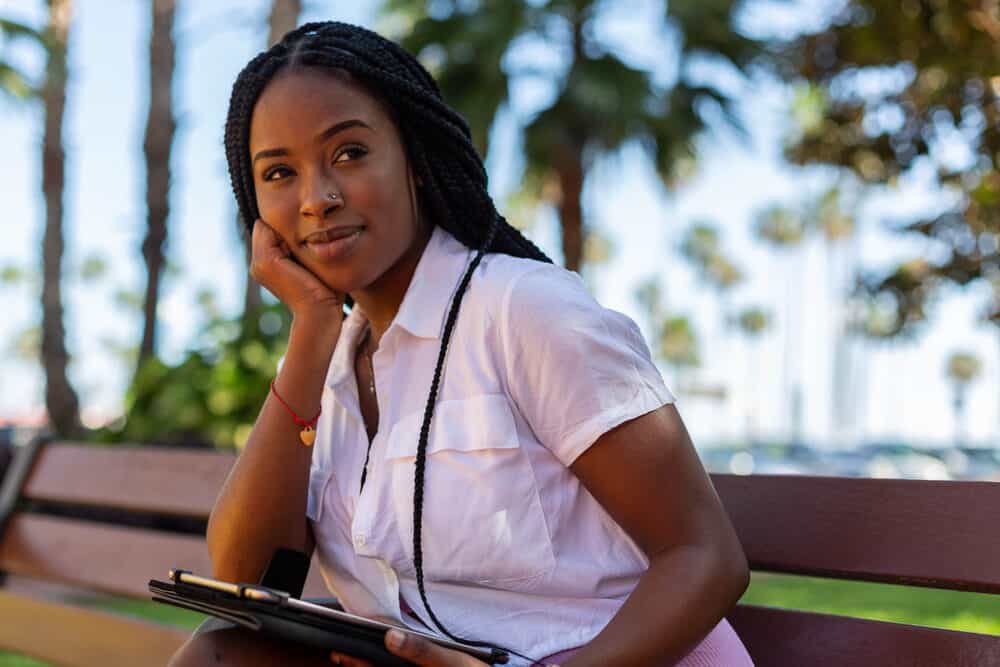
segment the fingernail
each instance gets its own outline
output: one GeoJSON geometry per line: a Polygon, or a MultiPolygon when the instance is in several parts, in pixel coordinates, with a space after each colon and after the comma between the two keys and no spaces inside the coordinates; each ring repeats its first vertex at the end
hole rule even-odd
{"type": "Polygon", "coordinates": [[[386,642],[389,647],[397,649],[401,648],[404,644],[405,638],[404,634],[397,630],[389,630],[386,634],[386,642]]]}

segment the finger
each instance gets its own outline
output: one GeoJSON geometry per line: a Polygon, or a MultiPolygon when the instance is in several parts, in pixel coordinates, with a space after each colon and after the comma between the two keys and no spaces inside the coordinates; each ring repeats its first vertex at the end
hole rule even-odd
{"type": "Polygon", "coordinates": [[[393,653],[423,667],[483,667],[484,663],[466,654],[456,651],[446,649],[420,637],[395,630],[391,630],[386,633],[385,642],[387,649],[393,653]]]}

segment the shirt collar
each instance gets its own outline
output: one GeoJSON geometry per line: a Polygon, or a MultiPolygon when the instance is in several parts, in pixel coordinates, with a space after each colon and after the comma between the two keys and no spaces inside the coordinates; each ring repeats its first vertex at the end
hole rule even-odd
{"type": "Polygon", "coordinates": [[[443,334],[444,323],[459,281],[467,266],[472,251],[441,227],[436,225],[422,254],[396,316],[390,326],[390,331],[396,324],[415,336],[423,338],[440,338],[443,334]]]}
{"type": "MultiPolygon", "coordinates": [[[[396,315],[385,334],[389,336],[392,329],[399,328],[416,337],[433,339],[442,337],[447,313],[460,280],[474,252],[441,227],[435,226],[415,270],[396,315]]],[[[346,380],[353,378],[353,361],[356,349],[364,332],[367,318],[360,308],[354,307],[343,323],[341,334],[335,349],[327,377],[327,385],[332,388],[346,380]]]]}

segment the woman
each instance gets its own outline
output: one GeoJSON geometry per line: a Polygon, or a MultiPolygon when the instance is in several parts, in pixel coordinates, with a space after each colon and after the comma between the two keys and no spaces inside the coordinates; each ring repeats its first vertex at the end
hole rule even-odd
{"type": "MultiPolygon", "coordinates": [[[[488,642],[515,650],[511,664],[740,666],[753,664],[724,617],[745,589],[749,572],[740,545],[634,323],[592,301],[576,275],[559,269],[497,213],[486,189],[486,173],[463,120],[441,100],[436,84],[416,60],[393,43],[356,26],[327,23],[304,25],[249,63],[234,85],[226,128],[227,159],[240,213],[252,231],[252,276],[288,306],[294,317],[286,356],[252,432],[212,512],[207,537],[216,577],[233,581],[256,581],[276,547],[317,552],[325,580],[348,611],[458,638],[488,642]]],[[[198,632],[173,662],[196,665],[202,655],[227,664],[320,664],[270,641],[248,642],[246,632],[198,632]]],[[[388,634],[387,648],[422,665],[482,665],[473,659],[408,638],[402,647],[388,634]]],[[[363,665],[348,656],[332,655],[337,664],[363,665]]]]}

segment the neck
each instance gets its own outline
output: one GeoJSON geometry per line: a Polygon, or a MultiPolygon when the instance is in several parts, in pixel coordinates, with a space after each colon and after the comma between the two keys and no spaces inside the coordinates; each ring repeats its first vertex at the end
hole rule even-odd
{"type": "Polygon", "coordinates": [[[414,273],[431,234],[431,228],[421,232],[409,249],[401,256],[399,260],[369,286],[351,293],[356,305],[361,308],[368,320],[371,328],[371,350],[375,349],[382,336],[395,317],[412,279],[414,273]]]}

